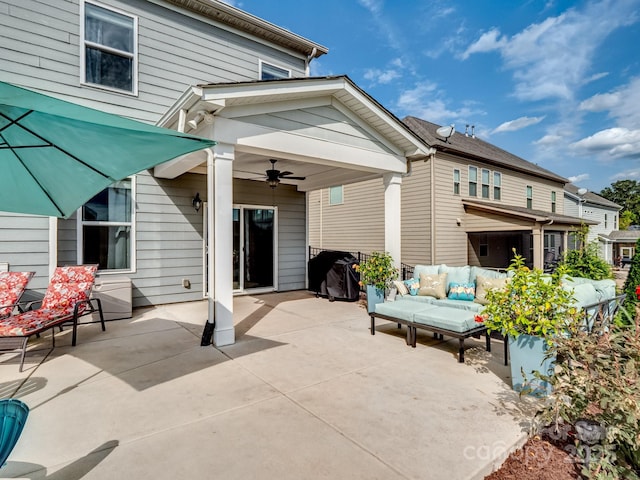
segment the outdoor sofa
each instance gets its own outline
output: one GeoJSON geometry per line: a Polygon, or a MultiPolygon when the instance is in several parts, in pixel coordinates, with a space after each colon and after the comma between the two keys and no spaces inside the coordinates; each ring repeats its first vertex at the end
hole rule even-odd
{"type": "MultiPolygon", "coordinates": [[[[464,363],[464,339],[486,335],[486,350],[491,351],[490,337],[484,324],[479,320],[486,303],[486,294],[490,289],[503,287],[512,273],[473,266],[449,266],[443,265],[415,265],[413,278],[402,282],[394,282],[398,291],[395,300],[377,304],[370,314],[371,334],[375,335],[375,320],[380,319],[394,322],[407,327],[407,344],[415,348],[418,329],[430,331],[441,339],[445,336],[457,338],[459,342],[458,361],[464,363]]],[[[614,280],[604,280],[596,281],[584,278],[572,277],[564,277],[563,287],[573,292],[576,306],[583,309],[585,328],[591,329],[595,321],[611,321],[625,296],[616,296],[616,286],[614,280]]],[[[508,362],[508,349],[507,338],[503,338],[505,366],[508,362]]]]}

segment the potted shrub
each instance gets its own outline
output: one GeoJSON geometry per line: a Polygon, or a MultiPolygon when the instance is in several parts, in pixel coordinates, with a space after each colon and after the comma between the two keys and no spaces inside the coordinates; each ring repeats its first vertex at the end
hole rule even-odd
{"type": "Polygon", "coordinates": [[[544,375],[549,375],[553,368],[553,358],[545,358],[545,353],[558,335],[562,334],[579,312],[573,304],[573,296],[571,291],[562,288],[560,280],[564,271],[561,267],[551,275],[544,274],[540,269],[529,269],[525,264],[522,256],[515,254],[508,270],[512,275],[504,288],[491,290],[487,294],[488,303],[482,313],[484,321],[489,331],[497,331],[509,337],[509,350],[513,389],[540,396],[548,392],[548,382],[534,377],[533,372],[537,371],[544,375]]]}
{"type": "Polygon", "coordinates": [[[375,304],[383,302],[387,288],[391,285],[391,283],[398,275],[398,270],[394,265],[392,257],[386,252],[373,252],[367,259],[354,267],[360,274],[360,285],[366,287],[368,313],[375,311],[375,304]]]}

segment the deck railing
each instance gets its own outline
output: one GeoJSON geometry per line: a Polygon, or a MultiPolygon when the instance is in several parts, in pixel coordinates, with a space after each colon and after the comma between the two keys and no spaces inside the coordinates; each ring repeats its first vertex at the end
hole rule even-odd
{"type": "MultiPolygon", "coordinates": [[[[414,270],[414,266],[405,263],[401,263],[400,270],[400,276],[402,280],[405,280],[413,277],[414,270]]],[[[359,251],[355,252],[351,251],[345,251],[345,253],[348,253],[355,257],[358,261],[360,263],[366,260],[371,257],[371,254],[365,253],[359,251]]],[[[327,251],[327,249],[319,248],[309,246],[309,259],[313,258],[323,251],[327,251]]]]}

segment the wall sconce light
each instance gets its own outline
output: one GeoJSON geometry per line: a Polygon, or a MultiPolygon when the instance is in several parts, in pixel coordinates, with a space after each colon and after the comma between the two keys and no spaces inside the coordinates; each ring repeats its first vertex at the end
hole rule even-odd
{"type": "Polygon", "coordinates": [[[456,223],[459,227],[461,225],[462,221],[460,218],[456,218],[456,223]]]}
{"type": "Polygon", "coordinates": [[[200,212],[199,211],[202,206],[202,201],[199,195],[199,191],[198,193],[196,193],[192,201],[192,205],[196,212],[200,212]]]}
{"type": "Polygon", "coordinates": [[[201,121],[204,120],[208,124],[213,124],[214,118],[214,114],[210,113],[203,110],[199,110],[196,115],[193,119],[188,121],[187,124],[191,129],[195,130],[201,121]]]}

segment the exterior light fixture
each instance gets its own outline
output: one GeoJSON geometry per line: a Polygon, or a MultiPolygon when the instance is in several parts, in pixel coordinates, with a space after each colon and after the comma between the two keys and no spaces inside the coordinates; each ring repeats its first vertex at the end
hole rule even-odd
{"type": "Polygon", "coordinates": [[[192,201],[192,205],[196,212],[200,212],[199,211],[202,206],[202,201],[199,195],[199,191],[198,193],[196,193],[192,201]]]}

